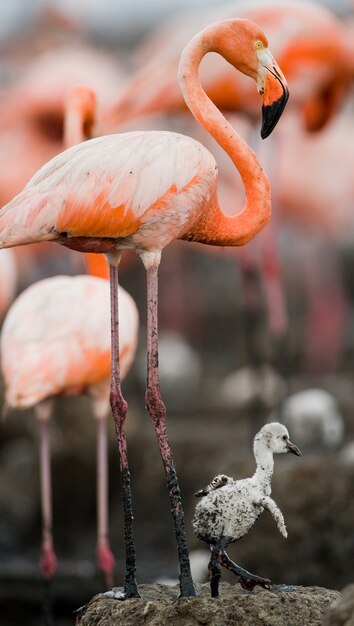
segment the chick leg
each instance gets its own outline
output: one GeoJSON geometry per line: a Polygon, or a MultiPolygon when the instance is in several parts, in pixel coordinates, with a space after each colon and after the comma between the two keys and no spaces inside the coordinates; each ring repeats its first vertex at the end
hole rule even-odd
{"type": "Polygon", "coordinates": [[[219,582],[221,577],[221,573],[220,556],[221,552],[219,546],[211,545],[211,557],[208,566],[210,581],[211,597],[219,597],[219,582]]]}
{"type": "Polygon", "coordinates": [[[239,566],[230,559],[226,553],[225,549],[221,548],[220,553],[220,561],[221,565],[233,572],[235,574],[243,588],[249,590],[253,590],[254,586],[258,585],[264,588],[269,589],[271,580],[257,576],[251,573],[239,566]]]}

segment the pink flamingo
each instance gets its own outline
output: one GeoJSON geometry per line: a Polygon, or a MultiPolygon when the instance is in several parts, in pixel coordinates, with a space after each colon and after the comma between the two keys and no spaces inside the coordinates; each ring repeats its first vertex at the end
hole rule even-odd
{"type": "MultiPolygon", "coordinates": [[[[349,87],[349,77],[353,75],[346,50],[350,36],[345,34],[344,25],[330,10],[313,2],[268,0],[261,2],[246,1],[217,6],[205,11],[198,9],[186,11],[155,30],[138,52],[137,62],[141,67],[123,89],[110,114],[105,116],[106,129],[110,129],[114,123],[122,125],[138,117],[159,113],[168,113],[185,110],[185,105],[179,89],[175,70],[177,66],[180,52],[190,36],[202,25],[213,19],[223,19],[233,15],[254,20],[266,31],[272,43],[272,48],[289,82],[292,94],[292,104],[308,130],[318,130],[324,126],[338,109],[349,87]]],[[[257,280],[261,280],[267,312],[269,330],[277,341],[283,339],[287,325],[287,316],[280,260],[276,241],[277,215],[276,210],[271,228],[265,230],[257,241],[260,260],[248,254],[247,260],[241,254],[239,260],[246,289],[251,264],[253,260],[252,272],[257,280]]],[[[206,62],[201,64],[200,71],[201,81],[207,93],[218,107],[229,112],[244,111],[253,124],[257,121],[258,112],[257,103],[249,82],[242,74],[237,74],[215,54],[211,54],[206,62]]],[[[273,162],[280,163],[273,150],[262,163],[273,181],[269,168],[273,162]]],[[[278,169],[273,182],[278,183],[278,169]]],[[[187,133],[199,139],[191,130],[187,133]]],[[[273,187],[273,199],[277,190],[273,187]]]]}
{"type": "Polygon", "coordinates": [[[160,395],[158,371],[157,279],[162,249],[175,238],[215,245],[243,245],[255,236],[269,220],[271,207],[269,182],[255,155],[206,95],[198,79],[198,67],[205,54],[211,51],[218,52],[240,71],[254,79],[263,98],[262,138],[269,135],[280,117],[288,98],[287,84],[283,74],[269,51],[266,36],[256,24],[247,20],[233,19],[212,24],[193,38],[182,53],[179,70],[179,81],[185,99],[194,116],[209,132],[230,156],[239,172],[246,189],[246,203],[240,214],[230,217],[221,212],[217,197],[217,166],[213,157],[200,143],[186,136],[163,131],[133,132],[96,138],[72,147],[50,161],[35,174],[24,190],[0,211],[0,247],[9,247],[37,241],[51,240],[81,251],[105,252],[110,263],[112,338],[112,372],[111,403],[119,447],[125,524],[126,566],[124,597],[139,596],[135,573],[136,569],[133,535],[130,479],[124,423],[127,409],[120,387],[118,332],[118,267],[122,250],[132,248],[140,255],[147,272],[147,333],[148,339],[146,404],[153,421],[165,470],[175,528],[180,566],[180,589],[183,596],[195,595],[190,568],[179,485],[166,430],[165,408],[160,395]]]}
{"type": "MultiPolygon", "coordinates": [[[[60,276],[45,279],[34,284],[21,293],[9,309],[2,328],[0,349],[2,374],[5,384],[5,400],[8,408],[34,408],[40,423],[40,457],[41,479],[42,535],[40,566],[42,576],[48,580],[55,574],[57,560],[53,546],[52,527],[52,498],[48,422],[53,410],[53,399],[59,395],[70,395],[87,394],[91,401],[92,410],[97,423],[97,561],[108,585],[113,585],[114,558],[109,547],[107,505],[108,487],[106,419],[109,408],[109,383],[111,360],[110,346],[109,283],[101,278],[83,275],[74,277],[60,276]]],[[[119,288],[120,305],[119,320],[121,377],[125,377],[134,358],[137,343],[138,325],[138,314],[134,301],[124,289],[119,288]]]]}
{"type": "MultiPolygon", "coordinates": [[[[227,19],[236,16],[254,21],[266,32],[272,44],[272,50],[287,77],[292,95],[292,106],[300,109],[307,128],[312,130],[321,128],[337,109],[349,87],[349,82],[353,71],[346,50],[351,39],[350,33],[346,34],[343,22],[329,9],[309,0],[305,2],[288,0],[238,1],[206,9],[196,8],[182,13],[155,30],[138,52],[136,63],[139,69],[121,90],[121,94],[104,120],[110,128],[113,122],[121,124],[137,117],[159,112],[166,113],[184,110],[185,105],[179,89],[176,74],[180,52],[194,33],[212,21],[227,19]]],[[[258,104],[250,85],[242,75],[236,73],[216,55],[212,53],[200,68],[201,81],[206,92],[216,105],[224,111],[241,111],[254,121],[258,119],[258,104]]]]}
{"type": "MultiPolygon", "coordinates": [[[[1,141],[0,146],[0,206],[2,206],[19,192],[39,167],[63,150],[63,141],[68,148],[64,130],[68,95],[75,85],[85,85],[96,93],[101,115],[112,103],[123,84],[123,73],[117,60],[113,60],[110,56],[84,45],[68,45],[47,50],[28,60],[28,49],[26,53],[26,61],[13,82],[1,91],[0,120],[1,141]]],[[[70,268],[70,273],[83,272],[83,265],[79,255],[73,251],[64,252],[49,243],[42,246],[30,246],[15,251],[20,269],[19,276],[22,288],[33,282],[48,275],[48,265],[45,261],[50,259],[51,266],[59,267],[56,273],[65,273],[70,268]]],[[[70,146],[77,141],[71,137],[70,146]]],[[[90,130],[88,120],[86,130],[90,130]]]]}
{"type": "MultiPolygon", "coordinates": [[[[353,224],[351,207],[354,201],[354,187],[351,169],[354,153],[351,138],[353,127],[350,101],[328,126],[319,133],[310,135],[305,132],[294,115],[288,115],[286,122],[279,130],[277,139],[279,156],[277,176],[280,217],[283,224],[290,224],[302,236],[303,242],[296,241],[296,255],[301,264],[299,288],[304,289],[308,304],[306,338],[303,344],[306,365],[313,372],[333,371],[338,367],[345,343],[345,333],[348,310],[347,296],[339,251],[351,244],[353,224]],[[288,144],[292,136],[292,147],[290,152],[288,144]],[[301,243],[303,247],[299,255],[298,250],[301,243]]],[[[285,263],[285,271],[291,272],[290,266],[293,262],[294,256],[285,263]]],[[[287,245],[287,252],[291,254],[291,247],[287,245]]]]}
{"type": "MultiPolygon", "coordinates": [[[[40,568],[43,578],[49,580],[55,573],[57,560],[53,546],[52,527],[52,498],[48,422],[53,410],[53,397],[59,393],[68,394],[76,393],[75,384],[72,390],[67,364],[59,361],[52,363],[54,356],[49,349],[49,362],[47,348],[57,339],[48,335],[49,330],[43,324],[47,316],[54,317],[63,314],[63,303],[69,315],[73,290],[78,284],[62,277],[60,282],[55,278],[37,284],[26,292],[12,308],[4,326],[2,364],[6,388],[6,400],[9,407],[23,407],[34,406],[41,425],[40,459],[41,463],[41,499],[43,523],[40,568]],[[36,372],[32,377],[32,364],[27,360],[21,361],[21,369],[16,364],[19,347],[18,339],[15,335],[16,322],[23,315],[30,326],[25,336],[25,349],[30,353],[33,349],[34,339],[37,335],[36,347],[42,354],[36,372]],[[32,398],[31,391],[36,384],[40,389],[32,398]],[[33,311],[33,306],[39,306],[39,314],[33,311]],[[50,382],[49,389],[45,388],[44,381],[50,382]]],[[[97,386],[87,387],[87,392],[92,398],[93,411],[97,421],[97,503],[98,513],[97,536],[97,559],[99,568],[104,574],[107,584],[113,584],[114,558],[108,543],[108,516],[107,447],[105,417],[108,412],[107,377],[109,377],[110,355],[106,350],[104,367],[106,371],[106,379],[97,386]]],[[[91,136],[96,117],[96,96],[89,87],[77,86],[69,90],[64,102],[63,135],[64,146],[69,147],[91,136]]],[[[84,339],[88,330],[77,316],[69,318],[72,325],[67,331],[67,342],[74,346],[75,334],[84,339]]],[[[102,356],[101,351],[97,356],[85,350],[81,354],[85,365],[87,359],[97,378],[101,378],[102,356]]],[[[104,278],[108,277],[103,264],[96,264],[102,255],[87,255],[86,260],[88,270],[93,269],[95,275],[104,278]]],[[[75,294],[75,298],[85,289],[91,288],[98,297],[103,286],[94,279],[89,284],[85,276],[75,294]]],[[[81,363],[82,384],[78,386],[78,393],[85,391],[87,368],[81,363]]],[[[97,313],[101,328],[107,330],[106,315],[100,318],[101,308],[97,313]]],[[[132,333],[131,356],[127,361],[128,366],[136,348],[136,339],[132,333]]],[[[71,357],[64,340],[60,345],[60,350],[65,350],[64,360],[71,357]]],[[[125,296],[127,316],[134,305],[125,296]]],[[[133,323],[137,316],[136,308],[130,332],[138,332],[133,323]]],[[[2,254],[11,251],[3,249],[2,254]]]]}
{"type": "Polygon", "coordinates": [[[66,110],[66,99],[71,90],[78,85],[85,85],[96,93],[102,112],[111,105],[125,82],[118,62],[114,62],[110,57],[84,46],[62,46],[45,52],[28,61],[19,76],[7,89],[1,92],[0,125],[2,139],[0,147],[0,204],[5,204],[20,191],[34,173],[46,162],[63,150],[64,132],[64,121],[66,110]]]}
{"type": "Polygon", "coordinates": [[[15,296],[17,287],[18,277],[18,272],[16,260],[12,250],[5,251],[0,253],[0,283],[1,287],[0,292],[0,320],[3,318],[10,304],[15,296]]]}

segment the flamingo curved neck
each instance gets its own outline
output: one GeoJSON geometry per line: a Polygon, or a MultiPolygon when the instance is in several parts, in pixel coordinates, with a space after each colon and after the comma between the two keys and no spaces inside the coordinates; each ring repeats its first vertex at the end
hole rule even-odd
{"type": "Polygon", "coordinates": [[[203,57],[209,52],[218,52],[223,56],[222,33],[222,28],[219,23],[217,30],[214,25],[196,35],[186,47],[182,53],[179,66],[179,81],[181,90],[186,103],[195,118],[214,138],[229,156],[240,174],[246,191],[246,200],[242,211],[234,216],[226,216],[219,207],[217,196],[211,199],[212,205],[208,207],[208,215],[203,217],[187,232],[183,238],[213,245],[225,245],[236,246],[245,244],[255,236],[269,221],[271,213],[270,185],[268,179],[255,154],[229,123],[223,115],[206,94],[198,78],[198,68],[203,57]]]}
{"type": "Polygon", "coordinates": [[[76,86],[70,91],[66,98],[64,116],[64,138],[63,140],[65,148],[68,148],[92,137],[97,115],[96,97],[94,92],[90,88],[86,87],[76,86]]]}

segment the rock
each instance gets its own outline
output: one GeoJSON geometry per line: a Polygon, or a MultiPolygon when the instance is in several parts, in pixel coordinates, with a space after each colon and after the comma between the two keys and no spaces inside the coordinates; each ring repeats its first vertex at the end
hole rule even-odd
{"type": "Polygon", "coordinates": [[[354,626],[354,583],[344,588],[340,596],[333,603],[330,607],[324,621],[323,626],[354,626]]]}
{"type": "Polygon", "coordinates": [[[77,626],[135,626],[140,623],[146,626],[187,626],[232,626],[238,624],[246,626],[321,626],[329,605],[338,598],[339,592],[317,587],[274,587],[268,591],[258,588],[252,593],[246,592],[238,585],[220,584],[221,599],[211,599],[209,584],[197,585],[198,598],[178,598],[178,587],[167,587],[160,585],[141,585],[142,599],[134,599],[123,602],[96,595],[77,617],[77,626]]]}

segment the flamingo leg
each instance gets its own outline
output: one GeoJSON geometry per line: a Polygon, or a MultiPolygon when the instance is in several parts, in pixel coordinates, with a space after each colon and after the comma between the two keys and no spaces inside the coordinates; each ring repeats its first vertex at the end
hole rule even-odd
{"type": "Polygon", "coordinates": [[[180,567],[180,588],[181,596],[192,596],[196,595],[191,573],[185,530],[185,524],[178,480],[166,431],[166,410],[161,398],[158,369],[158,270],[160,255],[146,253],[142,257],[147,273],[147,387],[145,399],[146,405],[153,422],[164,467],[171,504],[171,508],[174,524],[180,567]]]}
{"type": "Polygon", "coordinates": [[[105,417],[101,417],[97,419],[97,561],[99,569],[103,573],[105,581],[108,587],[113,587],[113,574],[115,566],[115,560],[109,544],[108,533],[108,473],[107,450],[107,426],[105,417]]]}
{"type": "Polygon", "coordinates": [[[44,579],[48,581],[52,578],[57,568],[57,560],[53,546],[52,525],[52,488],[51,469],[50,452],[49,429],[49,418],[51,410],[51,403],[43,403],[37,406],[36,411],[40,424],[40,472],[41,494],[42,524],[42,542],[40,560],[40,570],[44,579]]]}
{"type": "Polygon", "coordinates": [[[126,569],[124,585],[124,599],[135,597],[140,597],[136,580],[136,557],[133,530],[133,521],[132,502],[128,461],[126,436],[124,427],[127,410],[127,404],[122,395],[120,380],[119,349],[118,292],[118,265],[114,266],[110,264],[111,321],[111,350],[112,368],[110,402],[114,421],[120,460],[120,465],[123,507],[124,515],[124,524],[126,559],[126,569]]]}

